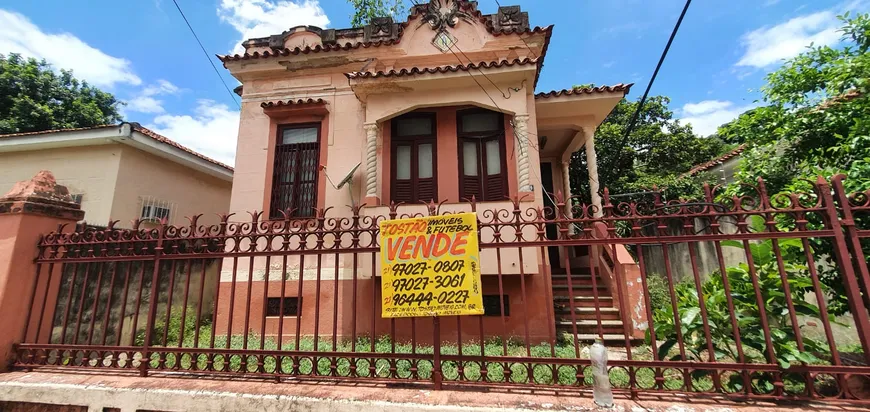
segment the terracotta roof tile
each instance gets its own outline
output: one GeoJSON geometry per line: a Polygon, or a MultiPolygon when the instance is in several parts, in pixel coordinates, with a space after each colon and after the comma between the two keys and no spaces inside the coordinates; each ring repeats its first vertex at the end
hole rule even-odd
{"type": "Polygon", "coordinates": [[[130,125],[134,128],[133,129],[159,142],[172,146],[188,153],[194,156],[226,169],[231,172],[235,170],[230,166],[195,151],[184,146],[151,130],[134,123],[130,125]]]}
{"type": "Polygon", "coordinates": [[[309,105],[313,105],[326,104],[326,101],[320,98],[316,99],[309,98],[307,99],[288,100],[282,101],[274,101],[264,102],[259,105],[263,108],[267,108],[287,106],[309,105]]]}
{"type": "Polygon", "coordinates": [[[545,99],[566,96],[586,94],[603,93],[623,92],[623,94],[628,94],[634,83],[626,84],[621,83],[611,86],[606,86],[586,87],[569,89],[565,89],[557,91],[544,92],[535,94],[535,99],[545,99]]]}
{"type": "Polygon", "coordinates": [[[741,144],[741,145],[730,151],[716,158],[704,163],[697,165],[687,172],[682,175],[684,176],[692,176],[698,173],[709,170],[715,166],[723,163],[741,154],[746,148],[746,144],[741,144]]]}
{"type": "MultiPolygon", "coordinates": [[[[186,152],[194,156],[226,169],[232,173],[233,167],[229,166],[186,147],[170,139],[140,125],[137,123],[130,123],[132,129],[157,141],[171,146],[186,152]]],[[[5,138],[25,136],[36,135],[51,134],[65,132],[102,129],[105,128],[118,127],[121,125],[101,125],[89,127],[51,130],[19,133],[0,135],[0,139],[5,138]]]]}
{"type": "Polygon", "coordinates": [[[344,73],[350,79],[359,79],[389,77],[399,77],[426,74],[430,74],[454,72],[484,69],[490,69],[520,65],[526,65],[537,64],[538,59],[527,59],[504,60],[497,62],[485,62],[443,66],[427,68],[422,68],[414,67],[410,69],[404,68],[397,70],[370,72],[356,72],[344,73]]]}
{"type": "Polygon", "coordinates": [[[117,127],[117,125],[96,125],[98,126],[83,127],[77,128],[59,129],[42,131],[28,132],[13,133],[9,134],[4,134],[0,135],[0,139],[5,138],[25,136],[33,135],[46,134],[75,131],[93,130],[112,127],[117,127]]]}
{"type": "Polygon", "coordinates": [[[362,48],[379,47],[383,45],[390,45],[397,44],[399,40],[388,40],[386,41],[360,42],[330,45],[323,45],[307,46],[303,48],[298,47],[293,49],[286,48],[270,52],[271,51],[257,52],[231,55],[215,55],[223,62],[254,59],[260,58],[277,57],[324,52],[337,51],[343,51],[362,48]]]}

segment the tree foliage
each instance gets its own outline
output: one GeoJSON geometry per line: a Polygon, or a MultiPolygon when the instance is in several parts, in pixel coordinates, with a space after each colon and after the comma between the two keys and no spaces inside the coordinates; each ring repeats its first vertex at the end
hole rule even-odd
{"type": "Polygon", "coordinates": [[[91,126],[116,123],[121,120],[118,110],[119,103],[112,94],[102,91],[74,78],[72,72],[63,69],[57,74],[45,60],[39,61],[33,58],[25,59],[18,54],[0,55],[0,133],[15,133],[91,126]]]}
{"type": "Polygon", "coordinates": [[[847,189],[856,190],[870,188],[870,97],[867,92],[870,85],[870,55],[866,52],[870,46],[870,14],[861,14],[851,17],[841,15],[844,46],[840,48],[825,46],[811,47],[767,76],[767,84],[762,89],[764,106],[745,112],[735,120],[721,127],[717,133],[724,141],[749,144],[737,175],[740,181],[752,181],[757,177],[763,177],[768,183],[768,189],[774,192],[809,188],[804,179],[843,173],[848,174],[847,189]]]}
{"type": "MultiPolygon", "coordinates": [[[[680,176],[695,165],[707,161],[724,151],[727,147],[718,137],[699,137],[692,132],[691,126],[681,124],[673,118],[673,112],[667,107],[671,100],[663,95],[648,98],[628,139],[624,141],[625,130],[639,103],[622,99],[595,132],[595,139],[600,187],[607,187],[612,194],[621,194],[649,190],[655,186],[662,189],[667,197],[674,198],[698,194],[700,177],[684,178],[680,176]]],[[[590,193],[585,150],[572,154],[571,171],[572,192],[587,202],[590,193]]]]}
{"type": "Polygon", "coordinates": [[[361,27],[371,23],[374,18],[379,17],[393,17],[395,21],[400,15],[404,14],[407,10],[402,0],[347,0],[354,7],[354,14],[351,15],[351,25],[354,27],[361,27]]]}
{"type": "MultiPolygon", "coordinates": [[[[719,129],[718,135],[727,142],[744,142],[748,145],[735,177],[738,183],[753,183],[757,177],[765,178],[768,193],[791,192],[811,193],[813,188],[810,182],[820,175],[827,177],[841,173],[848,175],[845,183],[847,191],[861,191],[870,188],[870,98],[868,94],[870,83],[870,14],[859,14],[853,17],[842,15],[843,46],[836,48],[825,46],[811,47],[767,76],[767,83],[762,89],[764,106],[748,111],[719,129]]],[[[830,239],[813,238],[811,242],[820,278],[830,288],[828,307],[831,313],[841,314],[849,310],[842,277],[833,261],[834,251],[830,239]]],[[[728,188],[727,194],[750,194],[747,185],[735,184],[728,188]]],[[[783,219],[779,222],[780,230],[793,230],[796,222],[783,219]]],[[[824,226],[820,218],[809,216],[809,227],[816,229],[824,226]]],[[[857,216],[856,221],[860,227],[870,227],[867,216],[857,216]]],[[[870,239],[862,243],[865,253],[870,253],[870,239]]]]}

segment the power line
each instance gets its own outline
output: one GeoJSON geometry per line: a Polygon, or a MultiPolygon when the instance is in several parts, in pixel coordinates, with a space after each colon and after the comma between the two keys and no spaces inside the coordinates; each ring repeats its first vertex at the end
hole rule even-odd
{"type": "Polygon", "coordinates": [[[172,0],[186,24],[192,34],[198,43],[202,51],[218,77],[233,101],[241,111],[241,106],[235,98],[235,96],[226,83],[212,60],[209,53],[207,52],[202,43],[189,22],[176,0],[172,0]]]}
{"type": "MultiPolygon", "coordinates": [[[[534,57],[536,59],[538,58],[537,54],[533,51],[526,41],[520,36],[519,39],[524,43],[526,47],[529,51],[534,57]]],[[[499,8],[503,7],[502,6],[498,0],[495,0],[495,1],[499,8]]]]}
{"type": "MultiPolygon", "coordinates": [[[[498,110],[504,112],[492,97],[485,89],[482,85],[474,76],[470,71],[466,71],[473,80],[477,84],[490,100],[498,110]]],[[[457,54],[453,51],[453,47],[455,47],[455,43],[448,48],[455,57],[456,57],[460,64],[460,65],[464,65],[464,64],[457,54]]]]}
{"type": "Polygon", "coordinates": [[[691,0],[687,0],[670,36],[668,41],[662,53],[652,76],[640,101],[630,121],[620,144],[616,149],[620,151],[615,155],[620,156],[622,149],[625,145],[629,136],[635,125],[652,86],[667,55],[674,39],[680,27],[686,13],[691,3],[691,0]]]}
{"type": "MultiPolygon", "coordinates": [[[[479,65],[475,65],[478,72],[482,75],[501,93],[503,98],[508,99],[509,97],[502,92],[498,85],[497,85],[480,69],[479,65]]],[[[475,64],[464,52],[457,44],[452,45],[469,61],[469,64],[475,64]]],[[[460,63],[463,62],[459,59],[460,63]]]]}

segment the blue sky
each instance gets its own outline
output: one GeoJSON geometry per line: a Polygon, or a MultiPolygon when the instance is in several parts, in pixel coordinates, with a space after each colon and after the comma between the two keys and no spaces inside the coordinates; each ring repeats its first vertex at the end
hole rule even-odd
{"type": "MultiPolygon", "coordinates": [[[[232,164],[238,121],[238,107],[206,60],[171,0],[90,0],[82,3],[65,0],[0,0],[0,53],[16,52],[48,60],[59,68],[72,69],[77,76],[113,93],[129,105],[124,109],[125,119],[139,122],[201,152],[232,164]]],[[[777,68],[782,59],[794,56],[811,43],[835,45],[839,39],[837,15],[847,10],[866,10],[866,1],[806,0],[694,0],[651,93],[670,96],[676,116],[693,124],[696,131],[704,135],[754,105],[765,74],[777,68]]],[[[684,2],[679,0],[499,0],[503,5],[520,4],[535,26],[556,25],[537,91],[567,88],[574,84],[593,83],[597,84],[636,83],[629,98],[641,96],[684,2]]],[[[345,0],[177,0],[210,54],[228,54],[245,38],[273,34],[295,25],[306,24],[337,28],[349,27],[350,7],[345,0]]],[[[479,0],[479,10],[488,14],[497,11],[496,0],[479,0]]],[[[219,72],[231,88],[238,84],[215,59],[219,72]]]]}

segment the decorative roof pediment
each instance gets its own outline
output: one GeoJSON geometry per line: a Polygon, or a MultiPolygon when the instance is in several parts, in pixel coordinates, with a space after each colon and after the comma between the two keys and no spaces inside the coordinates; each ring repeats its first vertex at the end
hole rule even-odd
{"type": "Polygon", "coordinates": [[[297,26],[278,34],[267,37],[249,39],[242,43],[245,48],[244,54],[226,55],[218,55],[222,62],[335,51],[343,51],[385,45],[395,45],[399,43],[407,29],[428,26],[433,30],[432,43],[444,53],[452,40],[448,31],[463,22],[481,26],[485,32],[495,36],[510,34],[545,34],[548,38],[553,26],[530,28],[528,13],[521,10],[520,6],[509,6],[499,7],[497,14],[485,15],[478,10],[476,1],[458,0],[431,0],[427,3],[412,5],[407,21],[398,24],[390,17],[381,17],[373,19],[371,23],[361,28],[335,29],[324,29],[313,26],[297,26]],[[293,42],[293,37],[302,34],[308,34],[303,42],[293,42]],[[442,33],[447,35],[438,37],[442,33]]]}

